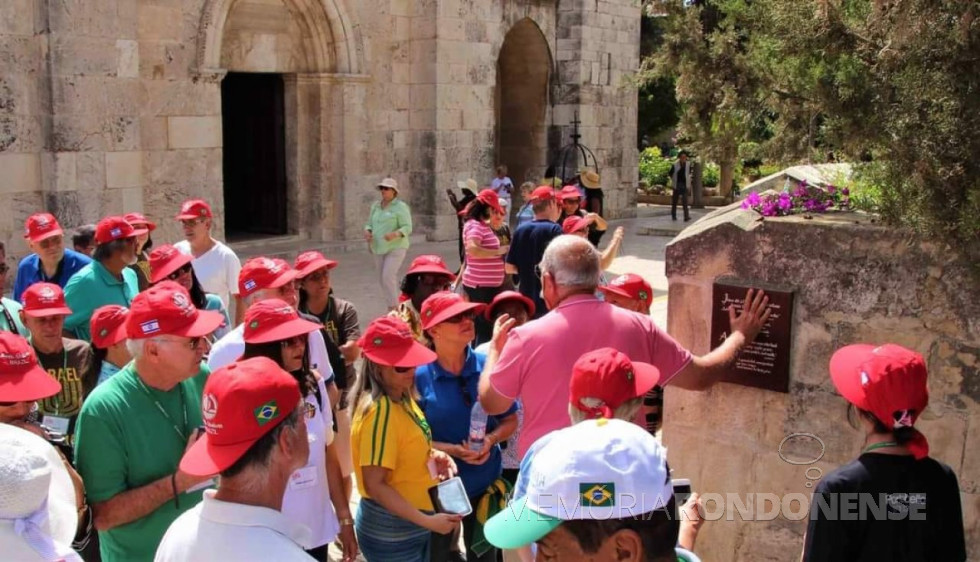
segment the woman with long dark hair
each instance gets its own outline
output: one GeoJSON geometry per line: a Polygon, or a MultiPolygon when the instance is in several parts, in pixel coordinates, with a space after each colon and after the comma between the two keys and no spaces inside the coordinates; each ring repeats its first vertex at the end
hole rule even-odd
{"type": "Polygon", "coordinates": [[[325,382],[318,372],[310,368],[307,344],[309,334],[321,328],[318,324],[300,318],[296,310],[281,299],[266,299],[252,304],[246,311],[243,336],[245,344],[242,360],[260,356],[270,358],[296,378],[305,402],[305,421],[311,442],[308,464],[292,475],[283,499],[282,512],[289,519],[312,530],[312,541],[304,546],[309,554],[318,560],[327,560],[328,545],[339,536],[344,548],[344,560],[354,560],[357,554],[356,540],[348,500],[344,492],[343,479],[334,441],[332,411],[325,382]]]}
{"type": "Polygon", "coordinates": [[[218,311],[225,317],[224,324],[211,335],[214,341],[218,340],[230,331],[231,323],[227,312],[221,299],[215,294],[205,293],[194,272],[192,265],[193,257],[187,254],[182,253],[173,246],[169,245],[163,245],[150,252],[150,284],[154,285],[166,280],[175,281],[187,290],[195,307],[200,310],[218,311]]]}
{"type": "Polygon", "coordinates": [[[415,341],[407,323],[396,318],[382,317],[370,323],[359,341],[363,357],[362,369],[351,395],[352,413],[352,447],[356,480],[361,498],[355,525],[361,550],[367,562],[428,562],[430,533],[450,534],[458,527],[461,516],[434,512],[427,490],[441,479],[450,478],[456,471],[455,464],[449,456],[433,447],[432,431],[415,399],[415,368],[434,360],[437,354],[415,341]]]}
{"type": "MultiPolygon", "coordinates": [[[[470,301],[488,305],[498,293],[502,291],[505,278],[505,268],[504,259],[509,249],[509,245],[502,245],[490,224],[493,213],[504,214],[495,191],[484,188],[462,213],[466,219],[463,234],[466,257],[461,282],[470,301]]],[[[476,343],[489,341],[492,331],[492,326],[481,318],[476,323],[476,343]]]]}
{"type": "Polygon", "coordinates": [[[805,538],[804,561],[923,561],[927,560],[966,561],[963,518],[957,477],[949,466],[928,456],[929,448],[926,437],[913,426],[928,404],[927,371],[922,355],[894,344],[879,346],[859,344],[845,347],[835,353],[830,362],[830,373],[834,386],[849,403],[848,417],[853,427],[863,431],[862,454],[855,460],[822,477],[812,498],[809,525],[805,538]]]}

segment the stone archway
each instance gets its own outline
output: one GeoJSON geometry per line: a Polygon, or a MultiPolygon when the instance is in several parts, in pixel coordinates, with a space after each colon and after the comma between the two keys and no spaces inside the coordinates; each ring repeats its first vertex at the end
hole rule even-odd
{"type": "Polygon", "coordinates": [[[516,184],[539,180],[547,164],[548,150],[546,127],[549,104],[549,84],[552,72],[552,59],[547,41],[541,30],[533,20],[526,18],[516,23],[506,35],[498,57],[495,99],[496,127],[496,162],[508,165],[510,176],[516,184]]]}

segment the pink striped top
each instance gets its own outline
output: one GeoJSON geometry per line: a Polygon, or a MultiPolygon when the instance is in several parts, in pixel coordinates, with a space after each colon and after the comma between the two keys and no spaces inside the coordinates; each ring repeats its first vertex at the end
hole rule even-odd
{"type": "MultiPolygon", "coordinates": [[[[463,285],[471,288],[486,287],[499,287],[503,282],[505,273],[504,264],[504,255],[490,258],[478,258],[466,253],[466,266],[463,276],[463,285]]],[[[464,224],[463,235],[464,243],[475,238],[483,249],[500,249],[499,240],[488,224],[477,220],[469,220],[464,224]]]]}

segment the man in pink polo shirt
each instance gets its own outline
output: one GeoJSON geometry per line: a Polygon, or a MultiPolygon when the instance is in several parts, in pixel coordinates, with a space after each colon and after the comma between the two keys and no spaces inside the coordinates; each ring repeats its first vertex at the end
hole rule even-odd
{"type": "Polygon", "coordinates": [[[551,312],[543,317],[511,331],[512,320],[499,318],[500,329],[491,344],[479,386],[479,400],[489,414],[500,414],[517,399],[521,399],[524,410],[524,424],[521,430],[518,451],[521,457],[534,441],[548,432],[568,426],[569,383],[574,362],[583,353],[610,346],[636,361],[653,364],[661,373],[661,384],[672,384],[691,390],[707,389],[714,381],[715,374],[733,362],[740,350],[755,338],[768,318],[768,298],[761,292],[749,291],[743,312],[737,315],[730,311],[731,334],[721,346],[703,356],[694,356],[654,324],[650,317],[619,308],[598,300],[595,295],[600,275],[600,254],[588,240],[564,234],[550,243],[540,264],[543,298],[551,312]],[[575,341],[576,353],[568,353],[569,341],[575,341]]]}

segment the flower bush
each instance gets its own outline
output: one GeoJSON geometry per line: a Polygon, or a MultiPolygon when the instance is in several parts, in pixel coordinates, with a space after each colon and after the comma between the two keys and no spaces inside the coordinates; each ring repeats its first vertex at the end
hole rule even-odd
{"type": "Polygon", "coordinates": [[[834,208],[842,210],[850,207],[850,193],[848,188],[839,189],[830,184],[825,188],[810,185],[804,180],[794,190],[777,193],[768,193],[761,195],[757,193],[752,193],[742,201],[742,209],[752,209],[767,217],[795,214],[803,214],[822,213],[834,208]]]}
{"type": "Polygon", "coordinates": [[[639,161],[639,176],[646,182],[648,186],[666,186],[669,181],[668,174],[673,161],[663,157],[659,147],[649,147],[641,153],[639,161]]]}

